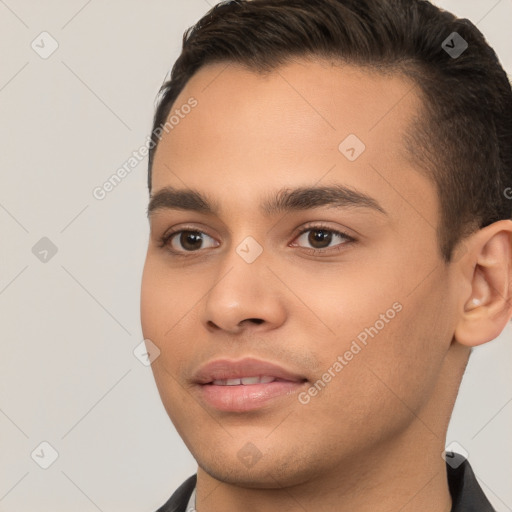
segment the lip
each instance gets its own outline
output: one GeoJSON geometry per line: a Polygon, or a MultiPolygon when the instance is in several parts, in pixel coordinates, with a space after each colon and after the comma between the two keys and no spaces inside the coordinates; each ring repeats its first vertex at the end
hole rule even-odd
{"type": "Polygon", "coordinates": [[[245,358],[238,360],[220,359],[212,361],[202,366],[194,376],[193,379],[201,399],[207,405],[220,411],[231,412],[245,412],[257,409],[286,398],[300,390],[304,386],[307,379],[303,376],[274,363],[253,358],[245,358]],[[270,382],[250,384],[218,385],[213,381],[225,381],[229,379],[241,379],[247,377],[271,377],[276,380],[270,382]]]}

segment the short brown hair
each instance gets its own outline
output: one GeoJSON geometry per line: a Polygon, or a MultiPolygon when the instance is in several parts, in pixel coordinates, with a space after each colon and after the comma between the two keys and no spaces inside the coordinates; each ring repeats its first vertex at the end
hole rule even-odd
{"type": "Polygon", "coordinates": [[[169,79],[161,87],[153,124],[152,147],[149,152],[148,185],[151,194],[151,168],[159,139],[153,130],[164,125],[177,97],[197,70],[208,63],[233,62],[260,73],[272,71],[292,57],[324,57],[346,63],[400,73],[414,80],[422,94],[424,111],[408,132],[405,142],[409,157],[423,166],[436,186],[441,207],[441,221],[437,229],[440,252],[446,262],[451,261],[453,250],[459,241],[474,230],[511,216],[511,202],[505,191],[512,186],[512,92],[510,83],[495,53],[479,30],[468,20],[460,19],[425,0],[234,0],[219,3],[183,35],[182,52],[173,67],[169,79]],[[445,51],[443,43],[455,32],[468,44],[467,49],[457,58],[445,51]]]}

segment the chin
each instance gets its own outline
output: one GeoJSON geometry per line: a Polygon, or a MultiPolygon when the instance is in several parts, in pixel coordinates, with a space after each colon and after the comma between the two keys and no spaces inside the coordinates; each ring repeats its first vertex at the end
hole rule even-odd
{"type": "Polygon", "coordinates": [[[251,452],[250,448],[241,453],[224,453],[220,451],[214,454],[210,453],[211,457],[202,457],[195,453],[195,458],[201,470],[216,480],[224,483],[241,487],[256,489],[277,489],[302,484],[318,476],[321,470],[318,466],[318,461],[313,462],[315,456],[311,457],[312,461],[308,462],[305,454],[300,454],[295,450],[291,450],[292,453],[276,453],[275,447],[270,447],[259,459],[256,452],[253,460],[248,457],[244,459],[244,455],[251,452]]]}

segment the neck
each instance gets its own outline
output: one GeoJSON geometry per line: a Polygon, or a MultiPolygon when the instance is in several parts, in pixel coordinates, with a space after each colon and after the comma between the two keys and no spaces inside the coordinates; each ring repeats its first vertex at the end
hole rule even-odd
{"type": "Polygon", "coordinates": [[[417,420],[410,432],[386,446],[365,454],[359,454],[358,460],[342,461],[324,473],[315,472],[315,478],[289,485],[279,481],[279,475],[274,475],[275,488],[246,488],[218,481],[199,468],[198,472],[196,506],[198,512],[233,512],[241,510],[252,512],[264,510],[268,512],[302,512],[306,510],[321,510],[327,512],[386,512],[393,509],[402,512],[451,512],[451,498],[447,481],[446,463],[441,456],[445,442],[430,432],[426,435],[426,426],[417,420]],[[421,430],[421,443],[416,442],[419,433],[412,430],[421,430]]]}

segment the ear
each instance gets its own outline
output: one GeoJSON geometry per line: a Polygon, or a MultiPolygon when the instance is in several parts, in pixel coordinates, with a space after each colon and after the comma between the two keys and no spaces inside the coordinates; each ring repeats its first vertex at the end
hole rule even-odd
{"type": "Polygon", "coordinates": [[[512,220],[501,220],[481,229],[463,241],[467,250],[462,260],[458,262],[462,275],[464,292],[461,296],[460,303],[458,307],[459,317],[454,334],[455,342],[471,347],[480,345],[498,337],[512,316],[512,220]]]}

